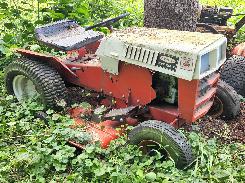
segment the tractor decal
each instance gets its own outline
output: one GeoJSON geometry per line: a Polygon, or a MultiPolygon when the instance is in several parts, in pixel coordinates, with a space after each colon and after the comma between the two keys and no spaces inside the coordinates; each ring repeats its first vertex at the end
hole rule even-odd
{"type": "Polygon", "coordinates": [[[193,66],[194,62],[194,60],[188,57],[184,56],[182,58],[181,56],[180,63],[180,68],[188,71],[192,71],[193,66]]]}
{"type": "Polygon", "coordinates": [[[156,66],[170,70],[176,72],[177,66],[178,66],[179,58],[179,57],[174,56],[166,54],[162,54],[164,53],[160,54],[159,55],[157,61],[156,66]]]}

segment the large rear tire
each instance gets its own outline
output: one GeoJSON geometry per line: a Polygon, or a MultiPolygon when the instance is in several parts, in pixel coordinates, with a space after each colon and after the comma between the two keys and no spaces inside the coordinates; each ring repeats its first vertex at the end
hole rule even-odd
{"type": "Polygon", "coordinates": [[[163,122],[152,120],[141,123],[135,127],[128,135],[130,144],[138,145],[144,154],[150,155],[156,151],[160,152],[165,158],[163,159],[173,159],[175,163],[177,168],[182,169],[186,167],[193,162],[192,150],[185,137],[175,129],[171,126],[163,122]]]}
{"type": "Polygon", "coordinates": [[[18,59],[9,64],[5,70],[5,85],[8,93],[12,95],[16,96],[18,101],[25,101],[37,96],[38,100],[39,98],[44,105],[44,106],[48,108],[59,109],[60,107],[59,103],[64,100],[65,102],[67,93],[65,84],[58,72],[53,68],[46,64],[41,62],[22,58],[23,59],[18,59]]]}
{"type": "Polygon", "coordinates": [[[217,86],[217,92],[215,97],[213,106],[212,107],[209,112],[209,115],[213,117],[213,118],[217,118],[220,117],[221,119],[228,120],[234,119],[239,113],[240,111],[240,98],[239,96],[233,88],[226,83],[224,81],[220,80],[217,86]]]}
{"type": "Polygon", "coordinates": [[[237,92],[239,94],[244,97],[245,97],[245,57],[235,55],[228,59],[224,65],[223,69],[221,71],[221,78],[227,83],[234,88],[237,92]]]}

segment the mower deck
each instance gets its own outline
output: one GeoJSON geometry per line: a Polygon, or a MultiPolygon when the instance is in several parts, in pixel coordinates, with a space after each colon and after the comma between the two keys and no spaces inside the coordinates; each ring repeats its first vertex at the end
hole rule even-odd
{"type": "MultiPolygon", "coordinates": [[[[91,112],[93,111],[80,107],[78,107],[70,110],[69,112],[72,118],[74,119],[75,123],[72,127],[73,128],[85,127],[86,131],[92,136],[92,143],[96,142],[100,142],[102,148],[107,148],[112,140],[114,140],[121,136],[126,130],[126,129],[129,125],[131,126],[135,126],[139,124],[138,120],[129,116],[127,117],[128,112],[134,109],[136,107],[131,107],[125,110],[119,114],[116,114],[113,118],[106,120],[100,122],[88,121],[82,118],[81,116],[85,115],[89,115],[91,116],[96,115],[91,112]],[[117,117],[121,118],[117,121],[116,119],[117,117]]],[[[79,148],[84,148],[84,145],[71,140],[69,142],[79,148]]]]}

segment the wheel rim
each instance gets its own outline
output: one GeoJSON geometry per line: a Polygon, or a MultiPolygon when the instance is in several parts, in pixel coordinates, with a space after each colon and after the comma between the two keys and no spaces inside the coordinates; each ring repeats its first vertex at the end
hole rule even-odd
{"type": "Polygon", "coordinates": [[[222,115],[223,111],[224,111],[224,107],[222,102],[217,96],[214,98],[214,102],[212,107],[209,113],[209,115],[215,118],[216,118],[222,115]]]}
{"type": "Polygon", "coordinates": [[[33,98],[39,96],[39,93],[38,93],[34,84],[30,79],[23,75],[18,75],[16,76],[15,76],[12,83],[13,87],[13,90],[16,97],[18,101],[21,101],[33,98]]]}
{"type": "Polygon", "coordinates": [[[144,140],[140,142],[139,145],[140,150],[144,153],[143,154],[151,156],[154,156],[158,153],[156,152],[160,152],[162,156],[161,160],[167,160],[169,157],[169,155],[166,149],[162,147],[162,145],[155,141],[151,140],[144,140]]]}

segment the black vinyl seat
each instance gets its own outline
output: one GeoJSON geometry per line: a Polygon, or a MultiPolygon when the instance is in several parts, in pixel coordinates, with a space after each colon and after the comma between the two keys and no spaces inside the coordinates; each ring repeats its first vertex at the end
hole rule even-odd
{"type": "Polygon", "coordinates": [[[94,31],[92,30],[87,30],[78,25],[75,21],[69,20],[61,20],[63,21],[54,22],[54,23],[42,26],[35,29],[37,40],[47,45],[55,48],[61,50],[66,51],[75,50],[97,41],[104,37],[103,33],[94,31]]]}

